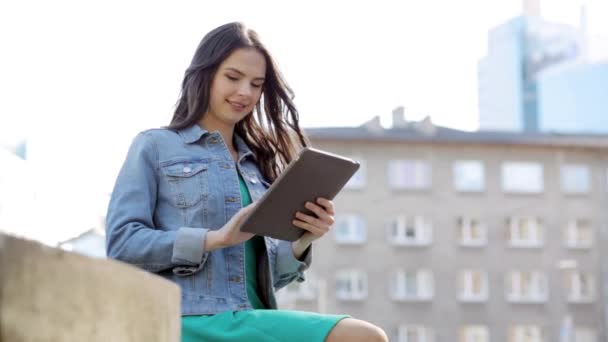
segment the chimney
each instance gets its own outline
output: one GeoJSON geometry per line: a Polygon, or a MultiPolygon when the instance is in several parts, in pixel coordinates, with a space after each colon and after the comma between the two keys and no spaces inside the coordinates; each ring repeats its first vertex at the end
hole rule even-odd
{"type": "Polygon", "coordinates": [[[399,106],[392,110],[392,124],[391,128],[403,128],[408,126],[408,123],[405,119],[404,107],[403,106],[399,106]]]}
{"type": "Polygon", "coordinates": [[[378,115],[373,117],[373,118],[366,122],[362,125],[364,127],[369,131],[373,133],[381,133],[385,130],[384,129],[381,124],[380,119],[380,115],[379,117],[378,115]]]}
{"type": "Polygon", "coordinates": [[[416,130],[424,135],[428,136],[432,136],[436,134],[437,132],[437,127],[433,124],[431,119],[430,116],[426,116],[424,119],[416,123],[415,122],[415,126],[416,130]]]}

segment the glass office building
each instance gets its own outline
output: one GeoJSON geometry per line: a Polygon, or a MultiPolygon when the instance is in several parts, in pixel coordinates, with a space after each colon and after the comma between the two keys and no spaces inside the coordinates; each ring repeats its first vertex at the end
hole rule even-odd
{"type": "Polygon", "coordinates": [[[539,114],[539,130],[544,131],[551,131],[567,133],[608,133],[608,61],[591,63],[574,63],[546,70],[539,75],[539,90],[538,94],[539,114]]]}
{"type": "Polygon", "coordinates": [[[540,113],[538,91],[539,91],[538,76],[540,72],[552,66],[578,59],[582,50],[582,36],[577,29],[567,25],[545,22],[539,16],[522,15],[490,30],[488,37],[488,53],[478,64],[480,130],[537,131],[540,127],[540,113]]]}

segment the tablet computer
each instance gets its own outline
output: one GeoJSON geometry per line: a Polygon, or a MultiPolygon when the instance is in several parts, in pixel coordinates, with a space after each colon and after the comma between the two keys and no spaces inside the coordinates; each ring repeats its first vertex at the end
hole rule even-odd
{"type": "Polygon", "coordinates": [[[358,162],[342,156],[312,148],[304,148],[297,158],[288,165],[258,202],[256,207],[244,220],[241,226],[241,231],[254,233],[260,235],[288,241],[295,241],[306,231],[292,224],[297,210],[312,216],[316,215],[304,207],[307,201],[316,202],[316,198],[321,197],[332,200],[359,168],[358,162]]]}

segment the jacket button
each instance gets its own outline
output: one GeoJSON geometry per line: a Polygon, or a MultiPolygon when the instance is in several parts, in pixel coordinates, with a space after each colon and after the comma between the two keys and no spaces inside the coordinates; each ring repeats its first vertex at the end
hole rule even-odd
{"type": "Polygon", "coordinates": [[[239,282],[241,281],[241,277],[239,276],[231,276],[229,279],[230,281],[235,282],[239,282]]]}
{"type": "Polygon", "coordinates": [[[258,181],[254,178],[250,178],[252,179],[250,180],[252,184],[256,184],[257,182],[258,181]]]}

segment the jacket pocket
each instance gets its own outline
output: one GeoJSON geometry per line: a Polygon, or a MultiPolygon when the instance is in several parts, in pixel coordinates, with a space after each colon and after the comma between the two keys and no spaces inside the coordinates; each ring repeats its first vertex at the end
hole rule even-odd
{"type": "Polygon", "coordinates": [[[197,161],[179,161],[177,162],[168,162],[161,164],[161,168],[171,189],[173,202],[174,205],[179,208],[189,208],[197,205],[208,195],[208,177],[207,172],[209,167],[208,163],[197,161]]]}

